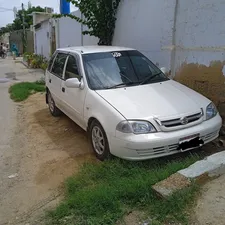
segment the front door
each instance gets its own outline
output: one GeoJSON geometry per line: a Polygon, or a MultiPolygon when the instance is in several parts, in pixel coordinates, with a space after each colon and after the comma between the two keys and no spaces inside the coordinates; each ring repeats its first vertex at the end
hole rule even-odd
{"type": "Polygon", "coordinates": [[[68,79],[73,78],[77,78],[80,82],[83,79],[80,72],[81,71],[79,67],[79,56],[75,55],[69,55],[68,58],[65,69],[64,80],[62,83],[62,87],[64,91],[63,93],[62,91],[62,101],[63,106],[66,110],[67,113],[69,117],[75,121],[78,125],[85,129],[84,116],[83,118],[84,104],[85,98],[87,90],[87,87],[82,88],[84,89],[78,88],[69,88],[65,86],[65,81],[68,79]]]}

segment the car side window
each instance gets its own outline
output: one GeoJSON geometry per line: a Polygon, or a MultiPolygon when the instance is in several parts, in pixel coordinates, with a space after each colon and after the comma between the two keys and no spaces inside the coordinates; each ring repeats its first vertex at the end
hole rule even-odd
{"type": "Polygon", "coordinates": [[[51,72],[52,66],[53,63],[56,56],[56,53],[54,53],[51,58],[49,62],[47,70],[50,72],[51,72]]]}
{"type": "Polygon", "coordinates": [[[57,76],[61,78],[63,77],[63,72],[65,63],[67,56],[67,54],[62,53],[58,53],[54,61],[53,68],[52,66],[52,70],[51,72],[57,76]]]}
{"type": "Polygon", "coordinates": [[[72,78],[76,78],[80,80],[81,78],[78,68],[78,63],[75,57],[70,55],[67,62],[65,73],[65,80],[72,78]]]}

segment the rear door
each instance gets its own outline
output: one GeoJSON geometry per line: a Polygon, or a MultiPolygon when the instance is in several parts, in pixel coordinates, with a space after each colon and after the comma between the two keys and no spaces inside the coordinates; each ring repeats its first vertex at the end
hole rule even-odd
{"type": "Polygon", "coordinates": [[[49,89],[52,96],[54,100],[57,107],[62,108],[62,82],[65,68],[65,64],[67,56],[68,56],[67,54],[62,52],[58,52],[55,58],[51,69],[49,72],[48,77],[48,81],[47,79],[49,89]]]}
{"type": "Polygon", "coordinates": [[[80,126],[85,129],[83,110],[84,110],[84,103],[87,90],[86,86],[83,87],[85,88],[69,88],[65,86],[65,81],[68,79],[72,78],[76,78],[81,82],[83,82],[83,80],[80,68],[80,62],[79,55],[75,54],[70,54],[68,57],[67,62],[65,68],[64,80],[62,84],[63,91],[62,94],[63,107],[65,108],[68,116],[73,120],[80,126]]]}

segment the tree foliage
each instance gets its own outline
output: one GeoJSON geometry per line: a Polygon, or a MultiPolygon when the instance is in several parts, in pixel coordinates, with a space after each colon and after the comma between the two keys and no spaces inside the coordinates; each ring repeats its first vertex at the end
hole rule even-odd
{"type": "Polygon", "coordinates": [[[119,6],[120,0],[68,0],[66,1],[70,2],[80,10],[84,18],[80,18],[74,15],[70,14],[62,15],[58,15],[57,17],[65,16],[74,19],[80,23],[86,26],[88,28],[83,32],[84,36],[85,34],[89,34],[90,36],[94,36],[99,38],[99,45],[111,45],[115,27],[117,10],[119,6]]]}
{"type": "Polygon", "coordinates": [[[4,34],[5,33],[11,32],[13,29],[13,25],[12,24],[8,24],[4,27],[0,28],[0,36],[4,34]]]}
{"type": "MultiPolygon", "coordinates": [[[[35,7],[31,7],[26,10],[24,10],[25,22],[25,28],[29,28],[33,23],[33,17],[30,15],[34,12],[44,12],[45,10],[45,9],[39,6],[35,7]]],[[[13,29],[15,30],[19,30],[23,28],[23,16],[22,18],[23,11],[21,10],[19,10],[14,21],[13,22],[13,29]]]]}
{"type": "MultiPolygon", "coordinates": [[[[4,27],[0,28],[0,35],[1,35],[5,33],[17,30],[19,30],[23,29],[23,16],[22,18],[23,11],[21,10],[20,9],[17,13],[16,17],[12,24],[9,24],[4,27]]],[[[39,6],[35,7],[32,7],[32,6],[25,10],[24,9],[25,24],[25,28],[29,28],[33,23],[33,18],[31,14],[33,13],[31,12],[44,12],[45,10],[45,9],[39,6]]]]}

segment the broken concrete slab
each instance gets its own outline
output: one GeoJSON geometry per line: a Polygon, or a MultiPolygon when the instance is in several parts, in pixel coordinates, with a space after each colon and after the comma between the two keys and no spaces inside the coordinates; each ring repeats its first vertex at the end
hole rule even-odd
{"type": "Polygon", "coordinates": [[[225,151],[221,151],[223,152],[219,152],[210,156],[209,156],[206,158],[207,160],[216,164],[225,164],[225,151]]]}
{"type": "Polygon", "coordinates": [[[191,180],[182,175],[178,173],[175,173],[166,179],[162,181],[157,183],[153,186],[152,187],[155,192],[162,197],[166,198],[168,197],[177,191],[182,189],[190,185],[191,184],[191,180]]]}
{"type": "Polygon", "coordinates": [[[162,181],[157,183],[152,187],[156,192],[159,195],[165,198],[169,197],[170,196],[177,191],[187,187],[191,184],[192,180],[198,183],[204,183],[214,177],[217,177],[223,174],[225,174],[225,151],[224,151],[217,153],[210,156],[202,160],[198,161],[187,168],[179,171],[166,179],[162,181]]]}
{"type": "Polygon", "coordinates": [[[207,161],[208,160],[200,160],[202,161],[198,161],[189,167],[185,169],[178,171],[178,173],[179,173],[186,177],[191,179],[195,179],[203,174],[210,172],[208,171],[213,171],[218,167],[217,165],[207,161]]]}

